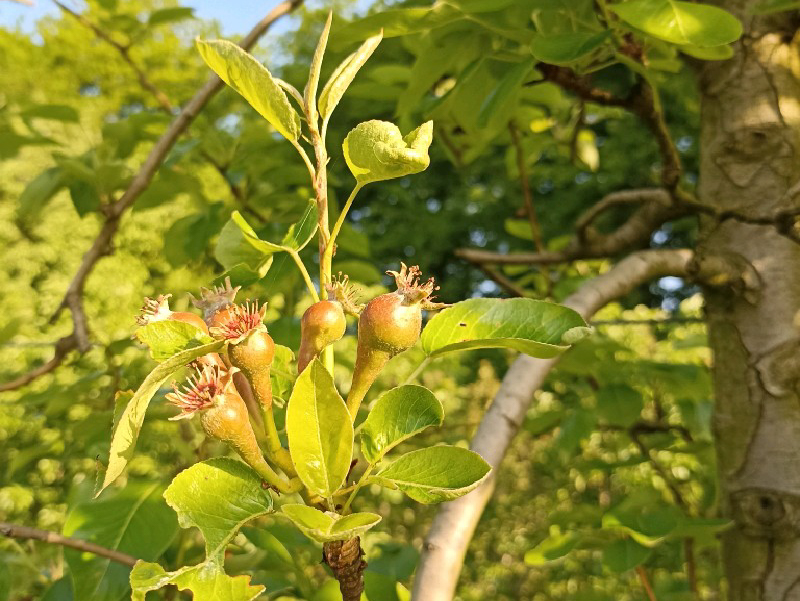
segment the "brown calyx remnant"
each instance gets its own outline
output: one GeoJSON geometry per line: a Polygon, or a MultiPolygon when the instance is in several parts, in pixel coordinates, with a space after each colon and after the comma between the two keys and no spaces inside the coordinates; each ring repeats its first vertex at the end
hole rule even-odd
{"type": "Polygon", "coordinates": [[[335,578],[339,581],[343,601],[359,601],[364,588],[363,573],[367,566],[367,562],[362,559],[364,552],[360,544],[360,538],[356,537],[345,541],[331,541],[323,544],[323,555],[324,561],[331,569],[335,578]]]}
{"type": "Polygon", "coordinates": [[[218,312],[233,303],[236,295],[242,286],[232,287],[230,277],[225,277],[224,286],[215,286],[211,289],[201,288],[201,299],[192,298],[193,305],[203,311],[203,318],[207,324],[212,325],[212,319],[218,312]]]}

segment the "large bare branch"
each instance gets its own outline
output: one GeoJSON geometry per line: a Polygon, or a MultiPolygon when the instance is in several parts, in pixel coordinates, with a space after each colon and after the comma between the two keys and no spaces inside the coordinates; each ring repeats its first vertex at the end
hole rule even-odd
{"type": "MultiPolygon", "coordinates": [[[[12,390],[28,384],[36,378],[57,368],[72,350],[86,351],[89,347],[89,330],[83,307],[83,292],[86,280],[100,259],[111,252],[113,239],[117,232],[123,215],[149,186],[158,169],[178,139],[183,134],[205,106],[223,87],[223,81],[214,74],[193,97],[175,118],[167,130],[156,143],[128,187],[119,199],[105,208],[105,218],[97,236],[89,249],[85,254],[61,302],[51,318],[53,324],[63,309],[69,308],[73,323],[73,333],[61,340],[66,341],[61,348],[57,347],[53,358],[42,366],[3,385],[3,390],[12,390]]],[[[271,10],[239,43],[247,51],[263,36],[274,22],[302,4],[303,0],[285,0],[271,10]]]]}
{"type": "Polygon", "coordinates": [[[94,554],[131,567],[135,565],[137,559],[133,556],[86,541],[61,535],[53,532],[25,526],[0,522],[0,535],[11,538],[26,539],[32,539],[63,546],[94,554]]]}
{"type": "MultiPolygon", "coordinates": [[[[425,541],[421,559],[416,575],[412,597],[416,601],[452,601],[464,556],[478,521],[494,489],[497,472],[512,440],[523,422],[536,390],[541,386],[557,359],[535,359],[522,354],[515,361],[506,374],[490,408],[486,412],[471,443],[472,450],[480,454],[494,468],[491,476],[475,490],[462,498],[442,505],[432,524],[425,541]]],[[[633,253],[615,265],[607,272],[587,282],[563,303],[587,319],[608,303],[627,294],[637,287],[655,278],[671,275],[694,278],[700,281],[733,283],[737,278],[744,278],[735,267],[718,262],[699,263],[690,249],[650,250],[633,253]]],[[[752,285],[745,279],[744,286],[752,285]]]]}

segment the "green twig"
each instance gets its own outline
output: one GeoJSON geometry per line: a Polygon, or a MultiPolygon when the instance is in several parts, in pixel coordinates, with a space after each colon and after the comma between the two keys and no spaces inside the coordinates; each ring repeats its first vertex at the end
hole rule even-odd
{"type": "Polygon", "coordinates": [[[369,464],[352,491],[345,504],[341,512],[342,515],[345,515],[349,509],[354,498],[361,488],[366,482],[371,473],[374,468],[374,464],[369,464]]]}
{"type": "Polygon", "coordinates": [[[293,250],[288,251],[301,273],[305,282],[309,292],[315,302],[319,301],[319,297],[316,289],[305,266],[300,257],[297,251],[293,250]]]}

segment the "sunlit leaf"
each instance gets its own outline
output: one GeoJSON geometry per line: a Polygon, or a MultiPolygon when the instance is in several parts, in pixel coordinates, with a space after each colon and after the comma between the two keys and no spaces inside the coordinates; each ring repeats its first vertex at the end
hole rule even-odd
{"type": "Polygon", "coordinates": [[[323,497],[330,497],[344,482],[350,467],[354,436],[351,418],[344,401],[335,388],[332,377],[319,360],[314,360],[298,377],[288,403],[286,422],[291,457],[300,479],[310,491],[323,497]]]}
{"type": "Polygon", "coordinates": [[[381,516],[371,513],[355,513],[344,516],[334,513],[324,513],[315,508],[299,504],[286,504],[281,506],[281,512],[287,517],[308,537],[319,542],[325,542],[337,540],[347,540],[361,535],[374,526],[381,520],[381,516]]]}
{"type": "Polygon", "coordinates": [[[608,6],[621,19],[630,25],[654,37],[676,44],[703,47],[711,47],[723,45],[736,41],[742,35],[742,26],[739,20],[728,12],[718,7],[679,0],[629,0],[621,3],[616,3],[608,6]]]}
{"type": "Polygon", "coordinates": [[[397,488],[413,499],[422,503],[436,503],[457,498],[476,488],[492,469],[479,454],[464,448],[452,446],[434,446],[413,451],[403,455],[376,474],[372,479],[381,484],[397,488]]]}
{"type": "Polygon", "coordinates": [[[406,385],[389,390],[378,398],[361,428],[362,452],[370,463],[376,463],[392,448],[428,427],[441,425],[444,415],[442,404],[430,390],[421,386],[406,385]]]}
{"type": "Polygon", "coordinates": [[[343,146],[345,159],[351,172],[359,183],[364,184],[372,182],[391,179],[420,172],[426,169],[429,163],[428,149],[432,141],[433,129],[433,121],[428,121],[403,137],[398,127],[390,122],[373,120],[361,123],[351,130],[345,139],[343,146]]]}
{"type": "Polygon", "coordinates": [[[219,77],[240,94],[282,135],[290,140],[297,140],[300,134],[300,118],[290,103],[285,93],[272,77],[269,71],[251,55],[237,45],[225,40],[206,41],[198,39],[197,46],[203,59],[219,77]]]}
{"type": "Polygon", "coordinates": [[[585,322],[578,313],[568,308],[552,303],[530,299],[493,299],[479,298],[459,302],[435,315],[424,328],[421,339],[423,349],[430,357],[453,351],[481,348],[502,347],[515,349],[535,357],[544,358],[552,357],[564,351],[582,335],[588,333],[585,322]],[[569,343],[564,339],[565,335],[569,337],[569,343]]]}
{"type": "Polygon", "coordinates": [[[224,345],[224,341],[215,342],[183,351],[166,360],[157,366],[146,378],[129,402],[121,416],[118,424],[113,433],[109,457],[109,462],[102,485],[97,495],[119,477],[134,454],[135,446],[150,400],[172,374],[198,357],[221,349],[224,345]]]}

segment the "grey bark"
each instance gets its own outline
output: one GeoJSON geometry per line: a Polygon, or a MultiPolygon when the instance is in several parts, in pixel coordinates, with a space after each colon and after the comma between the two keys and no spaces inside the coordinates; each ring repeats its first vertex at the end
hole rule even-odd
{"type": "MultiPolygon", "coordinates": [[[[556,359],[536,359],[522,355],[514,363],[505,375],[501,386],[472,440],[471,448],[482,456],[493,468],[493,473],[478,488],[462,498],[442,505],[433,522],[426,537],[420,562],[416,573],[412,595],[413,601],[450,601],[453,597],[464,556],[480,517],[494,490],[495,472],[499,468],[511,442],[518,430],[533,399],[533,394],[542,385],[556,359]]],[[[672,250],[653,250],[634,253],[621,261],[606,273],[591,280],[564,301],[565,305],[575,310],[587,319],[606,304],[626,294],[643,283],[662,276],[671,275],[719,280],[725,266],[716,261],[700,264],[694,258],[692,251],[676,249],[672,250]]],[[[731,281],[738,276],[734,273],[725,273],[724,280],[731,281]]]]}
{"type": "MultiPolygon", "coordinates": [[[[721,511],[736,523],[723,537],[723,557],[731,601],[800,601],[800,392],[798,388],[800,305],[800,248],[772,228],[729,220],[703,225],[698,255],[748,261],[759,277],[759,294],[733,295],[710,289],[705,294],[710,343],[714,358],[715,407],[714,426],[717,448],[721,511]]],[[[700,201],[719,209],[732,209],[752,216],[797,206],[798,198],[792,188],[800,180],[798,138],[800,119],[800,62],[796,32],[795,10],[766,17],[753,17],[754,0],[723,0],[718,3],[741,18],[746,30],[732,60],[704,64],[701,78],[702,104],[700,201]]]]}

